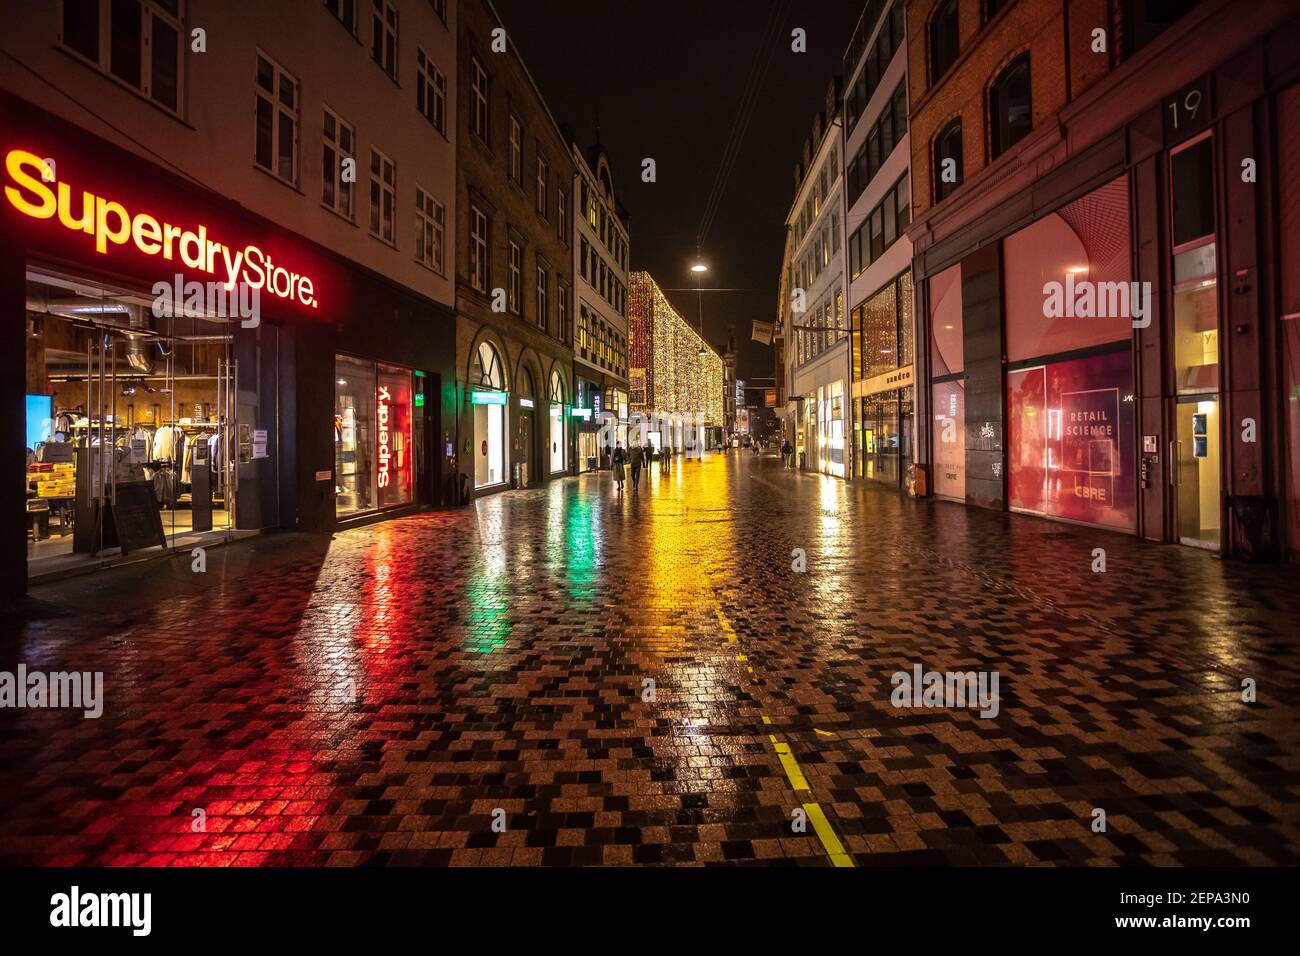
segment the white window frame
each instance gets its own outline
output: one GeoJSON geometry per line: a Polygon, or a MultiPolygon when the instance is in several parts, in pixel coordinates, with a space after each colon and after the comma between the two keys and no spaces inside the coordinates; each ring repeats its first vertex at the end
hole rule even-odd
{"type": "Polygon", "coordinates": [[[486,294],[489,280],[490,235],[490,223],[487,214],[471,203],[469,210],[469,253],[467,267],[472,288],[486,294]]]}
{"type": "Polygon", "coordinates": [[[508,148],[508,177],[516,184],[522,186],[522,161],[523,157],[522,142],[522,123],[512,111],[509,115],[508,148]]]}
{"type": "Polygon", "coordinates": [[[323,106],[323,115],[333,121],[335,128],[335,138],[331,139],[324,120],[322,126],[322,168],[329,164],[335,171],[332,183],[322,178],[322,204],[349,221],[354,221],[355,193],[355,182],[346,182],[342,176],[342,161],[351,158],[355,168],[356,158],[355,152],[356,142],[355,129],[336,112],[327,106],[323,106]],[[334,190],[334,202],[326,199],[325,190],[327,185],[332,185],[334,190]],[[340,133],[345,130],[351,145],[348,149],[342,144],[340,133]],[[346,193],[346,204],[341,199],[346,193]]]}
{"type": "Polygon", "coordinates": [[[417,46],[417,110],[445,137],[446,95],[446,78],[422,47],[417,46]]]}
{"type": "Polygon", "coordinates": [[[472,107],[470,129],[485,145],[490,145],[491,80],[489,76],[476,56],[471,56],[471,87],[472,107]]]}
{"type": "Polygon", "coordinates": [[[523,252],[522,247],[512,237],[508,242],[508,268],[507,305],[508,311],[516,315],[520,314],[522,287],[522,274],[523,252]]]}
{"type": "Polygon", "coordinates": [[[537,288],[536,292],[537,318],[537,325],[544,330],[548,330],[549,282],[549,267],[540,262],[537,266],[537,288]]]}
{"type": "Polygon", "coordinates": [[[567,219],[568,219],[567,202],[567,192],[563,187],[557,185],[557,235],[560,241],[567,246],[568,242],[567,219]]]}
{"type": "Polygon", "coordinates": [[[536,210],[544,222],[548,217],[549,181],[549,165],[539,151],[537,156],[536,187],[537,191],[536,202],[536,210]]]}
{"type": "Polygon", "coordinates": [[[338,12],[334,10],[330,0],[322,0],[330,14],[337,20],[355,37],[357,30],[357,0],[335,0],[339,8],[338,12]],[[351,1],[352,7],[350,21],[344,18],[344,5],[351,1]]]}
{"type": "Polygon", "coordinates": [[[388,0],[372,0],[371,9],[372,32],[371,47],[372,58],[395,83],[398,79],[400,14],[396,7],[388,0]],[[389,53],[388,42],[391,36],[391,62],[386,62],[389,53]]]}
{"type": "Polygon", "coordinates": [[[445,275],[445,206],[429,193],[417,186],[416,191],[416,235],[415,254],[416,260],[440,275],[445,275]]]}
{"type": "Polygon", "coordinates": [[[300,110],[301,98],[301,87],[298,79],[275,60],[259,48],[255,51],[257,59],[264,61],[271,66],[273,91],[267,92],[258,82],[255,69],[254,87],[256,99],[266,101],[272,109],[271,146],[271,163],[268,168],[257,161],[257,113],[255,108],[253,117],[254,129],[254,164],[286,184],[297,187],[300,171],[298,157],[298,149],[301,132],[300,110]],[[278,160],[285,152],[281,137],[281,114],[288,116],[292,122],[292,142],[288,149],[292,170],[292,177],[286,178],[280,174],[278,160]],[[294,106],[289,110],[281,100],[279,93],[282,77],[292,81],[294,92],[294,106]]]}
{"type": "Polygon", "coordinates": [[[381,241],[396,248],[397,187],[395,162],[380,150],[372,145],[369,170],[371,187],[370,192],[371,214],[369,225],[370,234],[381,241]],[[385,229],[384,206],[385,199],[388,203],[389,217],[385,229]],[[392,183],[387,182],[385,174],[391,171],[392,183]],[[378,217],[376,222],[375,213],[378,209],[378,217]],[[375,169],[377,159],[379,170],[375,169]]]}
{"type": "Polygon", "coordinates": [[[64,4],[60,3],[58,10],[58,41],[62,49],[95,68],[114,82],[146,99],[151,103],[176,116],[180,116],[185,97],[184,83],[188,37],[184,28],[185,16],[185,0],[178,0],[177,14],[173,15],[151,0],[140,0],[141,13],[140,34],[140,82],[138,86],[113,73],[111,59],[112,19],[112,0],[97,0],[98,6],[97,56],[94,60],[67,44],[63,36],[64,4]],[[162,20],[175,31],[177,39],[176,72],[176,103],[172,107],[153,97],[153,26],[155,17],[162,20]]]}

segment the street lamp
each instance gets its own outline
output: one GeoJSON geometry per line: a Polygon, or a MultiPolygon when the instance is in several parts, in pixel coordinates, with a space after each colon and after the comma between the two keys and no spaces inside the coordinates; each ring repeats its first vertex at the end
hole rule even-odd
{"type": "MultiPolygon", "coordinates": [[[[700,282],[702,274],[708,271],[708,266],[698,259],[695,263],[691,265],[690,271],[696,275],[697,283],[697,294],[699,325],[699,332],[702,343],[704,338],[703,330],[702,311],[702,290],[700,286],[700,282]]],[[[701,357],[706,356],[706,348],[701,344],[697,354],[701,357]]]]}

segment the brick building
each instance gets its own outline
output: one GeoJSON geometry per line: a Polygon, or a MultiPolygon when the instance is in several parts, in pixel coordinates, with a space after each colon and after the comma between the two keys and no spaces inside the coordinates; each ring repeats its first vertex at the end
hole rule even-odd
{"type": "Polygon", "coordinates": [[[906,8],[909,64],[915,302],[917,318],[918,459],[929,468],[934,494],[978,506],[1027,512],[1243,556],[1300,550],[1300,410],[1292,397],[1300,380],[1295,317],[1300,308],[1297,262],[1296,152],[1300,67],[1293,54],[1300,32],[1294,4],[1262,1],[1244,15],[1240,4],[1025,0],[910,0],[906,8]]]}
{"type": "Polygon", "coordinates": [[[443,438],[454,454],[454,470],[467,478],[470,494],[479,495],[518,484],[535,484],[572,471],[575,454],[570,411],[573,404],[572,311],[573,307],[572,194],[574,168],[569,145],[489,0],[464,0],[459,15],[459,97],[457,155],[456,357],[457,385],[455,426],[443,438]]]}

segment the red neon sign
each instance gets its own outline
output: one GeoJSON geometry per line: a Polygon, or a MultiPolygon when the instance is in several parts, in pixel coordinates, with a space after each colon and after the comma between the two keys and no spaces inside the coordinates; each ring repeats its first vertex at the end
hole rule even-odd
{"type": "Polygon", "coordinates": [[[391,394],[388,387],[380,384],[378,391],[377,417],[378,421],[378,469],[377,482],[379,488],[387,488],[391,482],[390,465],[390,429],[389,425],[390,415],[391,394]]]}
{"type": "Polygon", "coordinates": [[[240,281],[277,297],[315,309],[319,305],[311,278],[276,265],[270,255],[252,243],[237,251],[208,237],[206,224],[190,229],[170,224],[144,212],[130,213],[122,204],[80,189],[79,209],[74,208],[73,188],[66,182],[47,182],[50,174],[45,159],[27,151],[15,148],[5,155],[5,169],[14,185],[5,185],[4,194],[12,206],[21,213],[35,219],[57,219],[65,228],[93,236],[95,252],[107,256],[110,245],[125,245],[129,240],[139,252],[171,261],[178,256],[186,267],[223,278],[228,290],[240,281]]]}

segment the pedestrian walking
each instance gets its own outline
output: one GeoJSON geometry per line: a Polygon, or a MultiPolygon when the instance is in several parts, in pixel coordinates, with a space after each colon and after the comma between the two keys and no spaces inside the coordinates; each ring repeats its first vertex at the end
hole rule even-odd
{"type": "Polygon", "coordinates": [[[624,467],[627,456],[620,443],[617,442],[611,457],[613,473],[618,492],[622,493],[625,478],[624,467]]]}
{"type": "Polygon", "coordinates": [[[792,468],[793,452],[793,448],[788,439],[782,441],[781,452],[783,460],[783,466],[788,469],[792,468]]]}
{"type": "Polygon", "coordinates": [[[660,461],[661,463],[661,473],[663,477],[668,477],[671,462],[672,450],[670,446],[665,446],[661,451],[660,461]]]}
{"type": "Polygon", "coordinates": [[[633,445],[629,454],[629,459],[631,471],[631,479],[634,492],[638,489],[639,480],[645,457],[644,451],[639,443],[633,445]]]}

